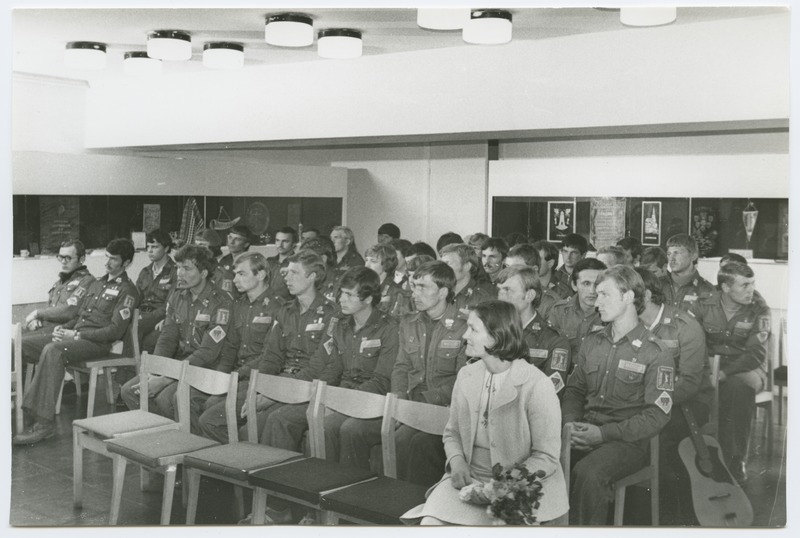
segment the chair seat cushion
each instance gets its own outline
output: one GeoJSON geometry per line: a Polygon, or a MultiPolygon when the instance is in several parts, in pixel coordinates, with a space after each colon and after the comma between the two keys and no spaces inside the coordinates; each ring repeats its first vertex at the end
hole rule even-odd
{"type": "Polygon", "coordinates": [[[358,484],[330,493],[323,495],[320,504],[322,509],[334,511],[345,517],[349,516],[375,524],[392,525],[401,525],[400,516],[412,508],[425,502],[426,487],[412,483],[387,477],[379,477],[378,479],[358,484]]]}
{"type": "Polygon", "coordinates": [[[158,467],[175,461],[176,456],[178,456],[220,444],[215,441],[178,430],[165,430],[167,431],[149,432],[105,440],[109,452],[120,454],[130,460],[148,467],[158,467]]]}
{"type": "Polygon", "coordinates": [[[311,458],[296,462],[260,470],[251,474],[248,479],[250,484],[293,497],[314,504],[319,502],[319,493],[364,481],[377,476],[372,471],[315,458],[311,458]]]}
{"type": "Polygon", "coordinates": [[[127,433],[157,427],[163,427],[173,424],[177,430],[178,425],[175,421],[156,414],[140,410],[132,410],[119,413],[115,413],[72,421],[74,425],[93,433],[103,438],[110,438],[122,433],[127,433]]]}
{"type": "Polygon", "coordinates": [[[192,453],[184,458],[184,465],[217,475],[235,480],[246,481],[249,473],[258,470],[298,457],[304,457],[301,453],[248,442],[241,442],[210,447],[192,453]]]}

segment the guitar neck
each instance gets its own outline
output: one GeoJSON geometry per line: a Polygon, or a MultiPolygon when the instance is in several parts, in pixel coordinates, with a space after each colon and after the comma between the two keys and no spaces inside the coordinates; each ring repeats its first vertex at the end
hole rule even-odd
{"type": "Polygon", "coordinates": [[[704,460],[708,460],[710,455],[704,439],[699,429],[699,427],[691,410],[688,406],[682,405],[681,409],[687,422],[690,432],[690,436],[691,438],[699,459],[704,460]]]}

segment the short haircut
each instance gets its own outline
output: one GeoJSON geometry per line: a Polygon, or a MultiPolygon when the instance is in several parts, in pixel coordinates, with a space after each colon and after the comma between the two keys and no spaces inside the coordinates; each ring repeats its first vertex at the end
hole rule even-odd
{"type": "Polygon", "coordinates": [[[353,289],[357,291],[357,295],[362,301],[371,296],[371,306],[376,306],[380,303],[381,297],[381,285],[378,275],[370,269],[363,266],[356,266],[347,270],[343,275],[339,284],[339,290],[344,289],[353,289]]]}
{"type": "Polygon", "coordinates": [[[447,304],[453,301],[456,282],[455,274],[450,266],[443,262],[438,260],[434,260],[423,264],[414,271],[414,281],[418,280],[426,276],[430,276],[433,282],[440,288],[447,288],[448,292],[447,297],[447,304]]]}
{"type": "Polygon", "coordinates": [[[503,301],[492,299],[483,302],[471,309],[484,325],[488,333],[495,342],[491,348],[486,348],[487,353],[501,360],[510,361],[526,357],[527,347],[523,335],[523,330],[519,316],[514,306],[503,301]]]}
{"type": "Polygon", "coordinates": [[[437,256],[436,253],[432,247],[428,244],[419,240],[418,242],[412,244],[411,249],[410,255],[426,255],[430,256],[435,260],[437,256]]]}
{"type": "Polygon", "coordinates": [[[297,242],[298,238],[296,230],[290,226],[284,226],[277,231],[276,234],[277,236],[277,233],[287,234],[292,236],[292,242],[295,243],[297,242]]]}
{"type": "Polygon", "coordinates": [[[60,247],[65,248],[74,247],[78,259],[85,257],[86,253],[86,248],[82,241],[78,239],[67,239],[61,243],[60,247]]]}
{"type": "Polygon", "coordinates": [[[571,276],[571,282],[577,285],[577,280],[581,271],[588,270],[592,270],[603,271],[607,269],[607,266],[602,261],[595,258],[584,258],[577,263],[574,267],[571,276]]]}
{"type": "Polygon", "coordinates": [[[523,285],[524,291],[533,290],[537,293],[532,303],[534,309],[538,308],[542,297],[542,286],[537,272],[531,266],[513,266],[502,269],[498,275],[497,284],[504,284],[508,279],[519,276],[523,285]]]}
{"type": "Polygon", "coordinates": [[[317,235],[315,236],[319,236],[320,234],[319,230],[316,228],[313,227],[309,228],[305,228],[302,233],[313,233],[317,235]]]}
{"type": "Polygon", "coordinates": [[[113,255],[119,255],[123,262],[128,261],[132,261],[135,253],[135,248],[131,240],[123,238],[118,238],[110,241],[106,248],[107,252],[113,255]]]}
{"type": "Polygon", "coordinates": [[[725,254],[721,257],[719,265],[722,266],[730,262],[736,262],[741,263],[746,265],[748,264],[747,259],[739,254],[729,252],[725,254]]]}
{"type": "Polygon", "coordinates": [[[663,268],[668,262],[668,258],[666,252],[661,247],[655,246],[645,248],[640,259],[640,264],[643,266],[654,264],[658,267],[663,268]]]}
{"type": "Polygon", "coordinates": [[[391,243],[394,248],[401,253],[403,257],[410,256],[411,252],[412,243],[406,239],[401,238],[397,239],[392,239],[391,243]]]}
{"type": "Polygon", "coordinates": [[[250,231],[248,227],[242,224],[238,224],[228,229],[228,234],[232,234],[239,235],[245,238],[249,246],[251,240],[251,235],[250,231]]]}
{"type": "Polygon", "coordinates": [[[222,252],[221,249],[221,239],[218,233],[214,230],[206,228],[195,232],[195,241],[199,238],[208,243],[208,247],[213,255],[215,257],[220,256],[222,252]]]}
{"type": "Polygon", "coordinates": [[[384,272],[393,277],[398,264],[397,252],[393,245],[387,243],[385,244],[377,244],[370,247],[365,251],[365,257],[375,257],[381,259],[381,266],[384,272]]]}
{"type": "Polygon", "coordinates": [[[407,271],[413,273],[420,267],[428,262],[435,261],[435,258],[425,254],[416,255],[416,256],[407,262],[407,271]]]}
{"type": "Polygon", "coordinates": [[[749,265],[740,263],[735,261],[732,261],[720,266],[717,276],[717,282],[721,289],[722,284],[726,284],[730,286],[734,284],[737,276],[740,276],[746,278],[753,278],[755,275],[753,270],[749,265]]]}
{"type": "Polygon", "coordinates": [[[314,251],[309,249],[301,249],[300,251],[292,255],[287,258],[288,263],[300,263],[307,272],[316,274],[315,285],[315,289],[320,289],[327,275],[325,266],[322,257],[314,251]]]}
{"type": "Polygon", "coordinates": [[[523,233],[517,232],[511,232],[504,238],[509,248],[519,244],[523,244],[528,242],[528,238],[523,233]]]}
{"type": "Polygon", "coordinates": [[[618,246],[629,252],[633,260],[640,257],[642,253],[642,245],[640,241],[633,237],[629,236],[625,237],[617,242],[617,246],[618,246]]]}
{"type": "Polygon", "coordinates": [[[476,274],[480,265],[480,260],[472,247],[464,243],[458,244],[450,244],[443,247],[439,252],[440,259],[441,258],[448,254],[456,254],[459,258],[462,264],[471,263],[470,273],[473,278],[476,274]]]}
{"type": "Polygon", "coordinates": [[[597,255],[604,254],[608,254],[612,255],[615,259],[615,265],[633,265],[633,258],[621,247],[612,245],[602,247],[597,251],[597,255]]]}
{"type": "Polygon", "coordinates": [[[443,247],[452,244],[458,244],[464,242],[462,237],[458,234],[454,232],[447,232],[439,237],[436,246],[436,251],[440,253],[443,247]]]}
{"type": "Polygon", "coordinates": [[[651,292],[651,302],[656,305],[661,306],[664,302],[661,280],[650,271],[641,266],[634,269],[639,274],[643,281],[646,290],[651,292]]]}
{"type": "Polygon", "coordinates": [[[237,267],[245,262],[249,262],[249,266],[253,275],[256,275],[259,271],[264,270],[266,274],[265,278],[263,279],[265,283],[270,283],[272,276],[272,267],[261,253],[255,252],[246,252],[237,257],[234,263],[234,267],[237,267]]]}
{"type": "Polygon", "coordinates": [[[577,249],[581,254],[581,255],[585,255],[588,249],[588,241],[584,237],[579,234],[575,233],[570,233],[562,239],[562,244],[561,249],[569,247],[577,249]]]}
{"type": "Polygon", "coordinates": [[[668,239],[666,244],[668,249],[671,247],[685,247],[691,255],[698,254],[698,248],[695,239],[691,236],[685,233],[681,233],[672,236],[668,239]]]}
{"type": "Polygon", "coordinates": [[[633,291],[634,295],[634,304],[637,315],[641,314],[644,310],[645,286],[641,276],[632,267],[625,265],[618,265],[602,271],[598,277],[596,283],[597,285],[606,280],[613,280],[623,294],[629,291],[633,291]]]}
{"type": "Polygon", "coordinates": [[[493,249],[498,251],[503,259],[507,256],[508,252],[508,245],[504,239],[497,237],[493,237],[485,241],[482,248],[482,251],[493,249]]]}
{"type": "Polygon", "coordinates": [[[173,240],[169,233],[165,232],[160,229],[154,229],[146,234],[146,243],[156,242],[166,249],[168,253],[173,246],[173,240]]]}
{"type": "Polygon", "coordinates": [[[537,248],[531,244],[525,243],[521,243],[515,245],[509,249],[507,257],[521,257],[527,267],[540,267],[540,256],[537,248]]]}
{"type": "Polygon", "coordinates": [[[398,239],[401,235],[399,227],[392,223],[383,223],[378,229],[378,235],[387,235],[394,239],[398,239]]]}
{"type": "Polygon", "coordinates": [[[196,268],[200,271],[207,270],[207,277],[211,276],[215,267],[215,260],[213,254],[208,248],[201,246],[192,244],[188,244],[177,250],[174,256],[175,261],[179,263],[186,261],[192,261],[196,268]]]}
{"type": "Polygon", "coordinates": [[[552,260],[556,261],[551,268],[551,274],[556,271],[559,258],[559,248],[554,244],[545,240],[540,240],[533,243],[535,249],[546,252],[543,262],[540,254],[540,265],[552,260]]]}
{"type": "Polygon", "coordinates": [[[335,255],[333,242],[328,237],[322,236],[312,238],[308,239],[301,243],[300,250],[310,250],[315,252],[322,257],[324,256],[324,260],[327,266],[332,267],[336,264],[336,255],[335,255]]]}
{"type": "Polygon", "coordinates": [[[468,244],[473,247],[478,246],[483,250],[484,244],[489,238],[489,236],[481,232],[477,232],[469,237],[468,244]]]}
{"type": "Polygon", "coordinates": [[[351,228],[344,226],[335,226],[331,231],[331,233],[338,231],[342,232],[349,241],[347,253],[358,253],[356,245],[355,235],[351,228]]]}

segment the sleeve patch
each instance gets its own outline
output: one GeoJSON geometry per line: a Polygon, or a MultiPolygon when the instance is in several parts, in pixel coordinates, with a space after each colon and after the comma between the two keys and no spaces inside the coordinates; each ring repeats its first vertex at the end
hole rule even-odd
{"type": "Polygon", "coordinates": [[[770,330],[770,321],[769,317],[763,316],[764,317],[760,317],[758,321],[759,325],[759,332],[769,332],[770,330]]]}
{"type": "Polygon", "coordinates": [[[668,392],[662,392],[658,397],[654,403],[666,414],[669,414],[671,410],[673,402],[672,398],[668,392]]]}
{"type": "Polygon", "coordinates": [[[130,308],[126,307],[120,310],[120,316],[121,316],[123,320],[127,320],[131,317],[131,313],[130,308]]]}
{"type": "Polygon", "coordinates": [[[216,323],[219,325],[224,325],[228,323],[229,319],[229,314],[230,316],[229,310],[225,309],[218,309],[216,316],[216,323]]]}
{"type": "Polygon", "coordinates": [[[326,352],[329,356],[331,356],[333,352],[333,340],[334,339],[330,338],[325,342],[324,341],[323,346],[326,352]]]}
{"type": "Polygon", "coordinates": [[[132,307],[134,303],[134,299],[132,295],[127,295],[124,300],[123,302],[123,306],[128,308],[132,307]]]}
{"type": "Polygon", "coordinates": [[[332,336],[335,329],[337,325],[339,320],[338,317],[331,317],[329,321],[328,327],[326,333],[328,336],[332,336]]]}
{"type": "Polygon", "coordinates": [[[221,286],[222,290],[228,292],[232,291],[232,281],[227,279],[222,281],[221,286]]]}
{"type": "Polygon", "coordinates": [[[674,370],[672,367],[664,366],[659,366],[657,374],[657,390],[668,391],[674,390],[674,370]]]}
{"type": "Polygon", "coordinates": [[[563,372],[567,372],[568,354],[568,350],[561,348],[555,348],[552,354],[552,358],[550,364],[551,369],[556,370],[563,372]]]}
{"type": "Polygon", "coordinates": [[[76,289],[73,295],[78,298],[83,297],[86,293],[86,289],[82,287],[80,287],[76,289]]]}
{"type": "Polygon", "coordinates": [[[770,332],[760,332],[756,334],[757,338],[761,344],[765,344],[767,341],[769,337],[770,332]]]}
{"type": "Polygon", "coordinates": [[[558,393],[564,388],[565,384],[560,373],[559,372],[555,372],[549,376],[553,383],[554,384],[555,392],[558,393]]]}
{"type": "Polygon", "coordinates": [[[66,303],[71,306],[76,306],[78,302],[78,301],[77,297],[73,296],[67,299],[66,303]]]}
{"type": "Polygon", "coordinates": [[[225,331],[223,330],[221,326],[217,325],[216,327],[209,332],[209,334],[215,343],[219,343],[226,335],[225,331]]]}

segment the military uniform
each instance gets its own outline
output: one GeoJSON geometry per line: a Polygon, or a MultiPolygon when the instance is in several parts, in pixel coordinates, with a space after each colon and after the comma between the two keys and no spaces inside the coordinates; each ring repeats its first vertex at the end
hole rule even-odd
{"type": "Polygon", "coordinates": [[[537,311],[545,321],[548,317],[550,311],[555,304],[565,299],[553,290],[548,288],[543,293],[537,311]]]}
{"type": "Polygon", "coordinates": [[[158,273],[155,273],[154,264],[149,265],[141,270],[136,281],[136,285],[141,297],[139,308],[140,314],[138,332],[138,337],[142,345],[142,350],[152,352],[160,332],[155,330],[156,325],[165,318],[167,297],[174,287],[177,280],[177,265],[168,255],[167,261],[158,273]]]}
{"type": "Polygon", "coordinates": [[[485,284],[480,284],[472,277],[467,285],[455,294],[453,302],[458,311],[458,316],[463,319],[466,319],[473,308],[482,302],[487,300],[494,299],[496,295],[491,292],[489,286],[485,284]]]}
{"type": "Polygon", "coordinates": [[[755,410],[754,396],[766,385],[766,368],[771,330],[771,311],[760,296],[754,295],[752,304],[742,305],[728,320],[722,302],[722,294],[717,292],[697,301],[690,311],[704,328],[708,355],[720,355],[720,371],[725,373],[727,379],[719,384],[719,439],[722,450],[732,467],[739,466],[746,461],[752,416],[755,410]]]}
{"type": "Polygon", "coordinates": [[[394,282],[391,275],[387,275],[384,280],[381,286],[381,298],[377,308],[380,311],[399,319],[402,316],[412,311],[410,304],[413,300],[403,292],[402,288],[394,282]]]}
{"type": "Polygon", "coordinates": [[[90,283],[77,316],[62,326],[66,329],[78,331],[79,339],[52,342],[52,335],[41,335],[27,342],[23,339],[23,358],[41,350],[33,381],[24,394],[23,407],[43,420],[54,420],[56,400],[62,384],[66,365],[82,362],[107,355],[110,351],[112,343],[123,338],[131,321],[133,313],[138,304],[139,296],[137,288],[124,272],[110,280],[107,275],[90,283]]]}
{"type": "Polygon", "coordinates": [[[662,287],[662,291],[664,298],[664,303],[673,307],[687,312],[698,300],[709,297],[717,291],[715,287],[702,277],[696,270],[690,276],[681,278],[676,278],[674,274],[669,274],[661,278],[662,287]]]}
{"type": "Polygon", "coordinates": [[[337,280],[340,280],[342,275],[351,268],[356,267],[364,266],[365,262],[362,256],[354,249],[348,248],[348,250],[342,258],[341,260],[336,260],[335,270],[337,280]]]}
{"type": "Polygon", "coordinates": [[[280,272],[288,267],[288,256],[282,261],[280,261],[280,255],[266,258],[267,261],[272,269],[272,274],[269,285],[275,297],[279,297],[287,302],[293,298],[289,291],[282,273],[280,272]]]}
{"type": "Polygon", "coordinates": [[[585,422],[599,427],[603,441],[587,452],[573,451],[573,465],[570,480],[570,524],[605,525],[612,494],[609,484],[647,463],[647,440],[658,433],[668,423],[673,404],[672,394],[675,380],[674,364],[671,351],[649,332],[641,322],[618,341],[613,341],[612,326],[588,335],[581,346],[574,369],[568,380],[562,404],[562,419],[564,423],[585,422]]]}
{"type": "Polygon", "coordinates": [[[562,264],[552,275],[550,283],[557,289],[557,293],[568,293],[568,297],[574,296],[576,292],[572,287],[572,281],[571,274],[567,272],[562,264]]]}
{"type": "Polygon", "coordinates": [[[227,294],[232,300],[236,301],[241,295],[233,283],[235,275],[235,265],[233,256],[230,253],[221,258],[210,276],[211,282],[219,289],[227,294]]]}
{"type": "Polygon", "coordinates": [[[588,313],[583,311],[579,304],[578,295],[554,304],[549,313],[547,320],[548,325],[561,335],[566,337],[570,343],[571,353],[573,357],[577,356],[580,346],[588,334],[602,329],[604,325],[596,308],[592,307],[588,313]]]}
{"type": "Polygon", "coordinates": [[[566,380],[572,366],[570,345],[567,338],[558,334],[555,330],[546,325],[539,314],[535,313],[534,317],[529,320],[523,328],[523,334],[528,352],[527,361],[538,368],[552,380],[557,394],[562,398],[566,380]]]}

